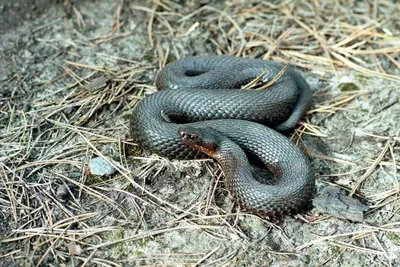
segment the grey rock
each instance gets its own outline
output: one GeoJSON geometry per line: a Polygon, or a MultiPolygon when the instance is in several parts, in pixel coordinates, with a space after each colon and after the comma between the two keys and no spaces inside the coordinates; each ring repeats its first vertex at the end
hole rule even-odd
{"type": "Polygon", "coordinates": [[[324,188],[318,197],[313,200],[313,204],[316,208],[318,212],[323,213],[327,213],[338,218],[347,219],[351,221],[360,222],[364,221],[364,213],[370,208],[359,201],[359,200],[346,195],[345,191],[333,186],[329,186],[324,188]]]}
{"type": "Polygon", "coordinates": [[[95,157],[97,158],[92,158],[89,163],[89,165],[90,173],[94,175],[103,176],[108,176],[113,175],[116,171],[116,169],[107,162],[107,161],[100,157],[95,157]]]}
{"type": "Polygon", "coordinates": [[[56,195],[59,200],[64,201],[68,198],[69,194],[69,191],[66,185],[63,184],[61,185],[57,188],[56,195]]]}

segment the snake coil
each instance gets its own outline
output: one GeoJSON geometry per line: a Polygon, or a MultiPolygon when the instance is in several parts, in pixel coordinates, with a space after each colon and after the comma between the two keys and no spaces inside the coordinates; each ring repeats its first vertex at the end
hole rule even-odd
{"type": "Polygon", "coordinates": [[[133,140],[146,149],[172,159],[191,159],[205,157],[204,152],[218,160],[223,167],[230,191],[242,208],[258,214],[273,217],[295,212],[302,208],[314,194],[315,183],[308,159],[294,144],[276,130],[283,131],[294,128],[311,103],[311,91],[306,81],[293,69],[289,68],[268,88],[261,90],[239,89],[263,73],[261,80],[264,83],[270,81],[282,70],[283,66],[274,62],[257,59],[250,59],[227,56],[196,56],[176,61],[168,65],[161,71],[156,80],[156,86],[161,91],[145,97],[134,109],[131,119],[130,133],[133,140]],[[276,182],[271,185],[258,180],[249,163],[266,167],[276,182]],[[204,147],[194,145],[187,137],[192,135],[207,141],[204,147]]]}

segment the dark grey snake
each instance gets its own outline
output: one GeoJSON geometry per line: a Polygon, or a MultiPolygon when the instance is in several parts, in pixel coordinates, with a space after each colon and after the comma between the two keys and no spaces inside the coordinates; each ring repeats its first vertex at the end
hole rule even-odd
{"type": "Polygon", "coordinates": [[[161,91],[145,97],[137,106],[133,112],[131,122],[131,136],[133,140],[146,149],[172,159],[191,159],[205,157],[204,153],[217,159],[223,168],[230,191],[243,209],[271,217],[295,212],[302,208],[314,194],[315,184],[308,159],[299,149],[284,136],[275,130],[285,131],[294,128],[309,106],[311,99],[311,90],[300,74],[289,68],[268,88],[261,90],[239,89],[245,84],[253,80],[265,71],[261,82],[267,82],[276,77],[283,67],[278,63],[257,59],[250,59],[227,56],[194,56],[168,64],[157,77],[156,84],[161,91]],[[266,167],[274,177],[275,183],[271,184],[260,181],[250,167],[249,160],[256,165],[266,167]]]}

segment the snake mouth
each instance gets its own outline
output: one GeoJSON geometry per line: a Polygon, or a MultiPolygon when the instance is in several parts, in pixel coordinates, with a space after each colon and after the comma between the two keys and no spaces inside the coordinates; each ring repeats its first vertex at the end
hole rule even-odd
{"type": "Polygon", "coordinates": [[[207,137],[208,133],[206,133],[206,129],[196,128],[188,126],[179,129],[178,132],[180,139],[187,145],[211,157],[216,158],[216,150],[217,146],[215,140],[208,138],[207,137]]]}

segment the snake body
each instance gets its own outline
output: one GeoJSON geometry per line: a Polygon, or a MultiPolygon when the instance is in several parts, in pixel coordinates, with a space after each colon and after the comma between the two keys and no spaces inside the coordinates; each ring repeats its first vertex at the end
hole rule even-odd
{"type": "Polygon", "coordinates": [[[313,194],[315,186],[313,177],[307,157],[283,135],[265,125],[281,131],[288,130],[294,127],[309,106],[311,99],[311,91],[306,81],[296,72],[289,67],[270,87],[263,90],[240,89],[240,87],[264,73],[261,79],[263,83],[273,80],[283,68],[280,64],[258,59],[248,59],[229,56],[195,56],[170,63],[161,71],[156,80],[157,88],[161,90],[144,98],[133,111],[130,132],[134,141],[146,149],[172,159],[191,159],[205,157],[203,152],[183,142],[178,133],[182,127],[194,127],[200,129],[211,128],[226,139],[238,145],[225,146],[223,152],[216,157],[224,169],[230,190],[243,209],[258,213],[273,216],[295,212],[304,206],[313,194]],[[278,182],[272,185],[257,181],[249,170],[237,172],[238,166],[243,167],[247,158],[258,165],[265,166],[275,177],[278,182]]]}

